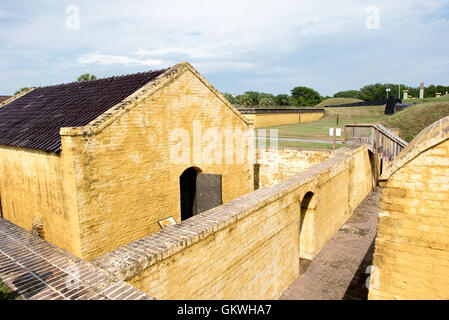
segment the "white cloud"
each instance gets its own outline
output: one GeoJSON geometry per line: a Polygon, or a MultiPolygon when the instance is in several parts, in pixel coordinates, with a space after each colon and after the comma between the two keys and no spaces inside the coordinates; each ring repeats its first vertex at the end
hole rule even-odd
{"type": "MultiPolygon", "coordinates": [[[[429,63],[426,73],[429,78],[435,77],[435,82],[441,82],[442,69],[447,69],[447,65],[436,65],[446,57],[449,45],[446,39],[448,20],[441,17],[447,9],[448,0],[405,0],[401,1],[381,0],[371,1],[349,0],[298,1],[286,0],[265,1],[255,0],[230,0],[226,1],[202,0],[130,1],[78,0],[77,5],[80,9],[80,29],[69,31],[65,28],[65,4],[55,1],[24,4],[18,1],[2,4],[0,12],[7,12],[9,18],[0,20],[0,73],[29,81],[36,74],[45,78],[51,68],[55,76],[73,78],[79,74],[88,71],[99,76],[141,71],[145,67],[166,66],[184,61],[190,62],[208,78],[212,76],[216,88],[238,92],[248,90],[287,91],[295,85],[304,84],[315,87],[325,94],[330,94],[344,87],[349,88],[373,82],[383,77],[402,76],[407,72],[407,79],[412,79],[409,72],[421,61],[429,63]],[[366,15],[365,7],[372,4],[379,6],[381,26],[379,30],[367,30],[365,26],[366,15]]],[[[16,80],[0,81],[0,90],[14,90],[16,80]]]]}
{"type": "Polygon", "coordinates": [[[95,53],[88,53],[81,56],[77,58],[77,62],[83,64],[89,64],[110,65],[115,64],[129,66],[135,65],[152,66],[159,66],[163,64],[163,60],[145,59],[139,59],[131,58],[126,56],[114,55],[95,53]]]}

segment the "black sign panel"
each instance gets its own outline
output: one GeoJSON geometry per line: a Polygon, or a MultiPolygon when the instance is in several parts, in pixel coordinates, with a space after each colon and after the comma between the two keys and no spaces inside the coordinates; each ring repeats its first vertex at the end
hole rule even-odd
{"type": "Polygon", "coordinates": [[[194,215],[208,210],[222,204],[222,175],[214,174],[207,174],[199,173],[196,180],[196,191],[195,198],[194,215]]]}

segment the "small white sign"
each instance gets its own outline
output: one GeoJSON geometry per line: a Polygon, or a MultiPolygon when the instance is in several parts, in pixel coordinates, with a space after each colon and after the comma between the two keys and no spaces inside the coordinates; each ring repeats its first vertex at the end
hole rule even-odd
{"type": "Polygon", "coordinates": [[[168,226],[172,226],[176,224],[176,223],[175,219],[171,216],[171,217],[166,218],[159,221],[158,222],[161,228],[161,229],[165,229],[168,226]]]}
{"type": "MultiPolygon", "coordinates": [[[[335,131],[336,135],[337,136],[341,136],[341,128],[336,128],[336,133],[335,131]]],[[[329,128],[329,134],[330,136],[334,136],[334,130],[335,128],[329,128]]]]}
{"type": "Polygon", "coordinates": [[[336,136],[341,136],[341,128],[336,128],[336,136]]]}

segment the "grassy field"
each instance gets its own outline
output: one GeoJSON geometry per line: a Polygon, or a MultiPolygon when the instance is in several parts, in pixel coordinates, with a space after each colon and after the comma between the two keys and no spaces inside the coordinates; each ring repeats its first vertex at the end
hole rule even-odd
{"type": "Polygon", "coordinates": [[[424,102],[409,107],[400,112],[397,113],[384,119],[381,123],[387,127],[394,127],[400,129],[400,136],[404,139],[409,142],[423,129],[437,120],[449,115],[449,97],[442,97],[440,98],[433,98],[418,100],[424,102]]]}
{"type": "MultiPolygon", "coordinates": [[[[366,106],[364,107],[353,107],[331,108],[326,108],[324,118],[317,121],[295,124],[283,125],[271,127],[267,127],[270,129],[277,129],[279,137],[290,138],[321,139],[330,140],[332,139],[329,135],[329,128],[337,127],[337,115],[338,117],[338,127],[342,128],[344,124],[357,123],[370,123],[382,121],[386,119],[384,112],[385,106],[366,106]]],[[[343,140],[343,136],[341,137],[337,137],[337,140],[343,140]]]]}
{"type": "Polygon", "coordinates": [[[352,103],[359,102],[363,102],[363,100],[352,98],[331,98],[324,100],[315,106],[316,107],[322,108],[331,105],[338,105],[352,103]]]}
{"type": "Polygon", "coordinates": [[[412,103],[410,104],[417,103],[422,103],[444,101],[449,101],[449,96],[442,96],[439,98],[426,98],[422,99],[416,98],[404,100],[402,100],[402,103],[412,103]]]}
{"type": "MultiPolygon", "coordinates": [[[[384,106],[351,107],[333,108],[326,108],[323,119],[316,121],[297,124],[284,125],[269,127],[267,129],[277,129],[279,138],[291,138],[312,139],[329,140],[329,144],[325,143],[317,143],[286,141],[279,141],[279,146],[284,147],[332,149],[332,137],[329,136],[329,128],[338,127],[342,128],[345,124],[358,123],[380,123],[389,128],[399,128],[401,137],[409,142],[423,129],[437,120],[449,115],[449,97],[439,97],[441,98],[414,99],[418,104],[409,107],[391,116],[384,116],[384,106]],[[338,117],[338,126],[337,123],[337,115],[338,117]]],[[[343,137],[337,137],[337,140],[343,140],[343,137]]],[[[336,145],[340,147],[343,145],[336,145]]]]}

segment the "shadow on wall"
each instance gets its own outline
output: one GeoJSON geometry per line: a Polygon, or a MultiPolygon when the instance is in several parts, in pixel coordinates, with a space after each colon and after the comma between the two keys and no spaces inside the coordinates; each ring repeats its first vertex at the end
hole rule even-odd
{"type": "Polygon", "coordinates": [[[312,204],[312,200],[314,193],[309,190],[304,196],[301,202],[300,207],[300,218],[299,222],[300,236],[300,259],[301,261],[306,263],[308,261],[303,261],[301,260],[311,260],[312,258],[310,254],[306,250],[310,245],[313,241],[313,233],[311,232],[313,229],[313,225],[314,205],[312,204]]]}

